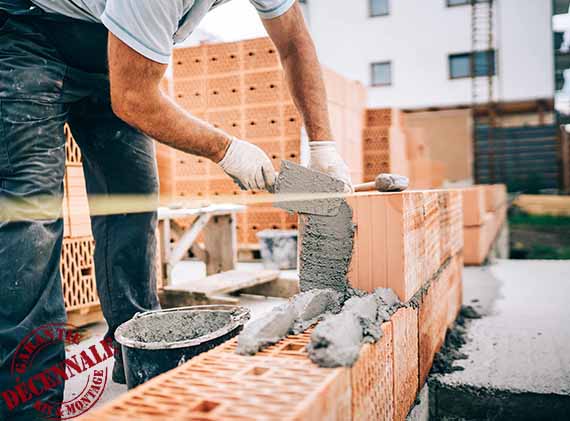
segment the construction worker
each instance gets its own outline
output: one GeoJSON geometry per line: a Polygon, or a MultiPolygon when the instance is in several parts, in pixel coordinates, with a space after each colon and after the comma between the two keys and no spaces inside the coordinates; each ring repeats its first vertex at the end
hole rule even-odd
{"type": "MultiPolygon", "coordinates": [[[[66,321],[59,270],[63,225],[60,206],[46,207],[46,198],[62,199],[65,157],[64,123],[68,122],[81,149],[88,194],[93,195],[157,195],[158,183],[153,139],[181,150],[208,158],[217,163],[244,189],[271,189],[275,181],[275,171],[268,156],[257,146],[229,135],[194,117],[158,90],[175,44],[187,39],[208,11],[228,0],[0,0],[0,341],[1,385],[7,389],[15,381],[9,373],[10,362],[19,343],[37,326],[66,321]]],[[[136,313],[158,307],[155,279],[156,212],[92,217],[97,289],[111,339],[116,328],[136,313]]],[[[332,141],[323,82],[314,46],[296,0],[251,0],[279,52],[294,101],[303,117],[310,142],[310,167],[330,174],[350,184],[349,174],[332,141]]],[[[0,405],[0,419],[34,417],[33,398],[13,412],[0,405]]],[[[44,353],[34,372],[64,360],[64,349],[62,344],[44,353]]],[[[116,353],[112,380],[125,384],[121,354],[116,353]]],[[[63,387],[54,387],[41,399],[61,403],[63,387]]]]}

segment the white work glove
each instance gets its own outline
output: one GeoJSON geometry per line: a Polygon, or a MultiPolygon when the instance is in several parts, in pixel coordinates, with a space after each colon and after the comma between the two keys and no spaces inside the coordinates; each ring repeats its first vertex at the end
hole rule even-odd
{"type": "Polygon", "coordinates": [[[342,158],[337,152],[335,142],[331,141],[309,141],[310,155],[308,168],[325,173],[344,182],[346,192],[352,192],[353,190],[351,179],[348,167],[342,158]]]}
{"type": "Polygon", "coordinates": [[[251,143],[233,138],[223,159],[218,163],[225,172],[244,190],[265,190],[272,191],[276,180],[276,173],[270,159],[264,151],[251,143]]]}

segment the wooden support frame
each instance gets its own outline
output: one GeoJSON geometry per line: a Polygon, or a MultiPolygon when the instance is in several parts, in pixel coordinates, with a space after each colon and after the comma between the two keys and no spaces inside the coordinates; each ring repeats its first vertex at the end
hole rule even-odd
{"type": "Polygon", "coordinates": [[[167,287],[172,284],[172,271],[175,265],[184,259],[190,250],[201,260],[206,263],[207,275],[212,275],[218,273],[235,269],[237,257],[236,213],[245,211],[245,207],[238,205],[218,205],[195,209],[179,209],[159,208],[159,215],[160,257],[163,276],[162,287],[167,287]],[[172,220],[185,217],[195,217],[194,221],[187,230],[183,230],[172,220]],[[203,247],[195,242],[200,233],[204,234],[205,243],[203,247]],[[173,232],[179,239],[173,246],[172,239],[173,232]]]}

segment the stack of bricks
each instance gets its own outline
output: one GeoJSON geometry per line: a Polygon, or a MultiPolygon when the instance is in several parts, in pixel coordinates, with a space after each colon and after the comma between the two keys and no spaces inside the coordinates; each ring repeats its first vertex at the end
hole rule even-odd
{"type": "Polygon", "coordinates": [[[411,187],[417,189],[438,188],[442,186],[445,178],[445,165],[440,161],[431,159],[429,148],[425,140],[425,130],[421,128],[408,127],[406,126],[404,130],[406,135],[407,147],[407,156],[409,163],[409,174],[411,182],[411,187]]]}
{"type": "Polygon", "coordinates": [[[461,189],[464,203],[464,237],[465,247],[464,252],[465,264],[470,265],[480,265],[484,263],[506,219],[507,205],[507,197],[505,184],[496,184],[494,185],[478,185],[461,189]]]}
{"type": "MultiPolygon", "coordinates": [[[[268,37],[238,42],[205,45],[175,50],[173,58],[173,79],[166,85],[178,104],[195,116],[204,120],[236,137],[246,139],[266,151],[278,170],[282,158],[299,163],[301,152],[301,136],[302,120],[289,93],[276,48],[268,37]]],[[[212,199],[238,202],[250,195],[260,195],[260,192],[243,192],[217,165],[206,159],[177,151],[157,143],[157,156],[161,185],[161,202],[171,203],[184,198],[212,199]]],[[[366,101],[366,92],[361,84],[349,81],[327,70],[325,77],[330,98],[329,102],[334,134],[338,138],[341,152],[351,164],[351,171],[356,182],[362,179],[362,162],[360,158],[360,137],[362,114],[366,101]]],[[[267,204],[252,207],[238,217],[238,243],[243,246],[257,244],[256,232],[266,229],[297,229],[297,219],[267,204]]]]}
{"type": "Polygon", "coordinates": [[[364,116],[367,98],[366,88],[359,82],[349,80],[330,70],[324,69],[323,74],[327,92],[328,106],[333,137],[337,143],[338,150],[349,168],[351,177],[353,183],[361,183],[364,178],[364,167],[362,141],[361,134],[364,128],[364,116]]]}
{"type": "Polygon", "coordinates": [[[62,211],[64,226],[64,235],[60,268],[64,300],[70,323],[77,324],[89,323],[101,319],[101,314],[99,310],[99,301],[96,289],[94,262],[93,258],[94,250],[94,241],[92,236],[89,209],[80,151],[74,140],[69,127],[65,125],[66,143],[66,164],[64,180],[64,197],[62,207],[62,211]]]}
{"type": "Polygon", "coordinates": [[[366,109],[364,122],[365,126],[362,132],[362,141],[364,182],[373,181],[379,173],[395,173],[407,176],[409,174],[408,161],[406,154],[406,137],[401,125],[402,121],[402,114],[399,110],[386,108],[387,109],[366,109]]]}
{"type": "MultiPolygon", "coordinates": [[[[434,191],[387,194],[360,194],[351,199],[357,231],[356,248],[353,257],[356,267],[371,270],[355,274],[353,265],[350,281],[352,286],[370,290],[379,287],[393,287],[405,305],[397,310],[391,319],[382,325],[382,338],[375,343],[363,345],[358,361],[351,367],[320,368],[310,362],[305,346],[310,342],[311,331],[289,337],[253,356],[235,355],[236,343],[234,339],[131,391],[97,411],[88,412],[85,419],[98,421],[123,419],[155,420],[181,417],[204,420],[405,420],[427,378],[436,354],[443,344],[447,329],[452,326],[460,309],[462,298],[462,196],[459,190],[434,191]],[[421,250],[437,248],[439,243],[439,262],[433,266],[424,259],[414,259],[421,250]],[[434,237],[434,224],[447,229],[447,238],[434,237]],[[385,265],[403,271],[389,278],[383,273],[385,265]],[[377,260],[368,259],[372,253],[377,260]],[[374,233],[365,238],[367,231],[374,233]]],[[[438,253],[430,251],[430,260],[438,253]]]]}
{"type": "MultiPolygon", "coordinates": [[[[239,138],[248,139],[263,149],[273,161],[274,166],[278,168],[282,159],[298,162],[300,158],[301,120],[288,93],[276,48],[267,38],[232,43],[212,44],[175,50],[173,60],[173,76],[171,91],[179,105],[194,115],[239,138]]],[[[157,145],[157,157],[161,183],[161,201],[170,202],[185,198],[203,198],[206,204],[209,198],[230,202],[243,200],[246,196],[262,194],[258,192],[244,192],[216,165],[207,159],[180,152],[162,145],[157,145]]],[[[243,244],[257,244],[256,233],[264,229],[297,229],[297,220],[284,212],[275,210],[268,204],[254,206],[247,212],[238,216],[237,227],[238,243],[243,244]]]]}
{"type": "Polygon", "coordinates": [[[443,184],[445,176],[445,167],[443,163],[430,158],[429,148],[425,140],[424,129],[408,127],[405,123],[405,114],[396,109],[385,108],[381,109],[367,109],[365,115],[365,125],[362,138],[364,177],[364,181],[373,181],[378,173],[395,173],[408,176],[410,180],[410,187],[414,189],[427,189],[440,188],[443,184]]]}

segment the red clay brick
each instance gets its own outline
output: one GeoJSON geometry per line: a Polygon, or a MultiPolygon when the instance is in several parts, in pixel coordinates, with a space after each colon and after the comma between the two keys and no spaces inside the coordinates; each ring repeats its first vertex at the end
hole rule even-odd
{"type": "Polygon", "coordinates": [[[366,113],[365,119],[367,127],[387,127],[400,126],[402,117],[401,116],[401,112],[396,109],[384,108],[382,109],[368,109],[366,113]]]}
{"type": "Polygon", "coordinates": [[[507,204],[507,195],[506,186],[503,184],[494,184],[492,185],[483,185],[485,192],[485,207],[487,212],[493,212],[499,209],[507,204]]]}
{"type": "Polygon", "coordinates": [[[242,63],[243,59],[242,54],[242,49],[243,43],[237,42],[230,43],[220,43],[208,44],[202,47],[206,49],[206,73],[208,76],[213,75],[229,73],[236,73],[240,71],[242,67],[242,63]]]}
{"type": "Polygon", "coordinates": [[[349,283],[354,287],[369,291],[379,287],[392,288],[403,302],[408,301],[420,288],[423,283],[429,279],[424,263],[426,257],[424,223],[424,194],[420,192],[406,192],[402,193],[368,193],[355,195],[347,200],[353,209],[354,221],[356,225],[355,248],[349,274],[349,283]]]}
{"type": "Polygon", "coordinates": [[[485,208],[485,188],[482,186],[465,187],[461,189],[463,200],[464,226],[468,227],[479,226],[483,224],[486,211],[485,208]]]}
{"type": "Polygon", "coordinates": [[[195,47],[174,49],[172,62],[173,64],[173,75],[176,80],[191,78],[201,78],[206,76],[206,48],[202,47],[195,47]]]}
{"type": "Polygon", "coordinates": [[[82,159],[81,152],[79,148],[72,135],[71,130],[68,124],[64,124],[64,133],[66,137],[66,165],[76,165],[82,163],[82,159]]]}
{"type": "Polygon", "coordinates": [[[450,285],[448,293],[448,311],[447,324],[450,329],[455,321],[461,309],[462,304],[463,292],[462,275],[463,277],[463,260],[462,256],[455,256],[452,263],[454,264],[450,278],[450,285]]]}
{"type": "Polygon", "coordinates": [[[393,328],[393,338],[394,342],[393,351],[394,377],[394,419],[404,421],[416,398],[418,390],[419,369],[418,364],[418,308],[408,307],[401,308],[393,315],[391,321],[393,328]]]}
{"type": "Polygon", "coordinates": [[[174,99],[180,106],[189,111],[193,112],[204,111],[207,105],[207,81],[204,77],[203,79],[192,79],[174,80],[174,99]]]}
{"type": "Polygon", "coordinates": [[[262,71],[253,73],[248,73],[244,75],[244,82],[245,104],[279,103],[283,100],[283,92],[286,88],[282,70],[278,69],[279,70],[262,71]]]}
{"type": "Polygon", "coordinates": [[[214,110],[206,112],[206,120],[215,127],[223,130],[230,134],[239,138],[244,137],[244,111],[240,108],[233,108],[235,109],[218,110],[214,110]]]}
{"type": "Polygon", "coordinates": [[[448,315],[449,279],[452,274],[454,265],[450,263],[440,274],[436,279],[432,280],[426,292],[422,297],[420,301],[418,322],[419,342],[419,387],[421,388],[426,380],[432,365],[434,357],[443,344],[448,324],[448,315]]]}
{"type": "Polygon", "coordinates": [[[259,420],[306,420],[310,419],[339,420],[351,419],[351,394],[349,369],[325,369],[317,367],[307,360],[296,360],[294,365],[289,359],[266,357],[246,357],[227,352],[220,359],[220,353],[213,351],[201,355],[181,366],[140,386],[98,410],[89,412],[84,419],[102,421],[120,417],[140,420],[173,419],[190,419],[259,420]]]}
{"type": "Polygon", "coordinates": [[[485,215],[483,224],[479,226],[469,227],[464,227],[464,254],[465,264],[470,265],[479,265],[484,262],[489,252],[490,246],[493,240],[495,228],[494,214],[489,212],[485,215]]]}
{"type": "Polygon", "coordinates": [[[283,122],[281,116],[281,106],[263,106],[246,109],[245,116],[245,136],[249,139],[276,137],[280,136],[282,134],[283,122]]]}
{"type": "Polygon", "coordinates": [[[356,364],[351,368],[352,400],[352,414],[354,420],[391,420],[394,416],[394,382],[393,359],[394,354],[393,341],[392,322],[382,324],[383,336],[377,343],[364,345],[356,364]]]}
{"type": "Polygon", "coordinates": [[[262,69],[275,69],[280,68],[280,60],[276,48],[269,38],[265,37],[266,38],[260,38],[248,40],[242,42],[242,57],[243,65],[245,70],[262,69]]]}
{"type": "Polygon", "coordinates": [[[236,107],[240,106],[243,93],[240,75],[231,75],[207,79],[206,94],[206,107],[210,110],[217,107],[236,107]]]}
{"type": "Polygon", "coordinates": [[[65,185],[65,191],[64,200],[62,206],[64,210],[64,226],[67,222],[64,235],[68,237],[87,237],[92,235],[91,227],[90,212],[82,164],[66,165],[64,185],[65,185]]]}

